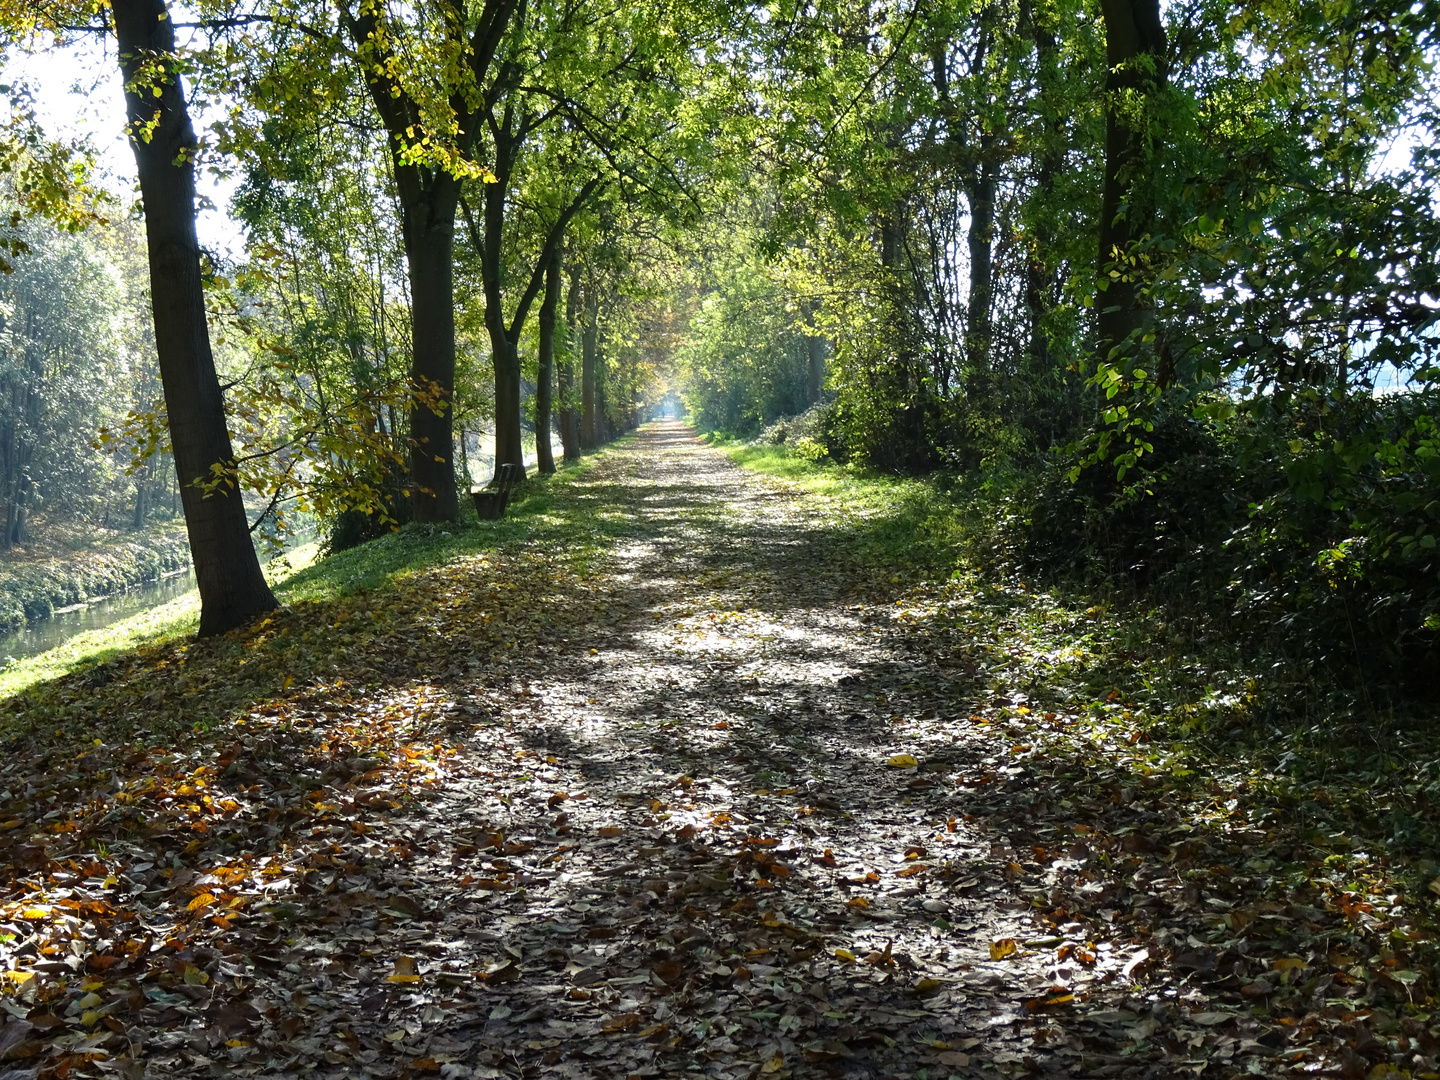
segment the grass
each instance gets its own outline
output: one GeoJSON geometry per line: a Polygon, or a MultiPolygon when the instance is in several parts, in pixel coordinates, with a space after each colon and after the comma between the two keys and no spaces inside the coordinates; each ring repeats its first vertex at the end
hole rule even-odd
{"type": "Polygon", "coordinates": [[[957,499],[935,479],[901,478],[848,466],[817,463],[792,455],[785,445],[749,445],[730,440],[714,440],[734,462],[753,471],[785,479],[812,493],[832,498],[846,507],[857,521],[852,539],[860,558],[893,567],[895,580],[944,578],[972,563],[971,505],[957,499]]]}
{"type": "MultiPolygon", "coordinates": [[[[381,539],[320,559],[318,542],[306,545],[266,565],[267,577],[283,608],[293,610],[322,607],[358,593],[393,589],[415,571],[521,540],[536,532],[552,534],[549,542],[580,544],[603,533],[588,514],[555,516],[556,490],[585,475],[603,451],[550,477],[532,476],[502,521],[480,523],[472,519],[454,526],[409,525],[381,539]]],[[[194,592],[101,629],[85,632],[52,650],[18,661],[0,673],[0,704],[64,677],[137,654],[184,648],[192,639],[199,621],[199,595],[194,592]]],[[[0,737],[6,720],[0,715],[0,737]]]]}
{"type": "Polygon", "coordinates": [[[955,658],[975,671],[976,692],[1022,690],[1059,712],[1078,711],[1103,729],[1119,724],[1144,736],[1134,756],[1135,779],[1162,774],[1181,787],[1220,782],[1256,792],[1256,799],[1310,821],[1318,832],[1344,833],[1387,865],[1412,898],[1440,891],[1440,732],[1431,707],[1403,716],[1346,702],[1307,671],[1257,653],[1219,624],[1197,637],[1183,596],[1156,597],[1118,584],[1061,575],[1028,581],[992,554],[1006,539],[998,531],[1026,529],[1025,517],[976,484],[947,488],[943,479],[909,480],[799,459],[782,446],[750,446],[731,442],[720,444],[737,464],[847,502],[864,521],[861,549],[899,569],[895,580],[917,579],[914,604],[931,608],[927,631],[958,639],[955,658]]]}

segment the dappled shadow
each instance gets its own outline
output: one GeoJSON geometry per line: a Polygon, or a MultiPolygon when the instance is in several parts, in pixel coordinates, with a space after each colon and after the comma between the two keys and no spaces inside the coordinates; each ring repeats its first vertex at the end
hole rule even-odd
{"type": "Polygon", "coordinates": [[[12,881],[8,901],[12,1052],[75,1076],[140,1066],[145,1075],[488,1076],[974,1076],[1025,1071],[1063,1076],[1225,1074],[1292,1049],[1295,1032],[1243,1012],[1255,994],[1339,994],[1338,988],[1273,977],[1238,930],[1251,923],[1283,939],[1276,915],[1321,925],[1344,908],[1320,894],[1278,897],[1206,867],[1243,860],[1248,836],[1203,813],[1204,783],[1147,777],[1139,750],[1092,745],[1077,717],[979,662],[1006,643],[960,641],[939,606],[898,604],[886,571],[854,556],[886,522],[838,516],[827,501],[740,471],[676,424],[648,428],[632,448],[608,454],[535,517],[505,526],[503,548],[422,570],[393,589],[284,613],[227,642],[145,653],[46,690],[48,716],[105,698],[99,731],[124,732],[165,705],[214,732],[151,732],[167,745],[38,751],[0,766],[14,819],[0,845],[12,881]]]}

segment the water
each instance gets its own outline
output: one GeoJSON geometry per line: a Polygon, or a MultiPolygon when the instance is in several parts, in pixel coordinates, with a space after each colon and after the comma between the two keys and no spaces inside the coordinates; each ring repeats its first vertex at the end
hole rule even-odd
{"type": "Polygon", "coordinates": [[[18,631],[0,637],[0,670],[12,662],[53,649],[80,633],[104,627],[145,610],[162,605],[194,589],[193,569],[157,581],[139,585],[124,592],[74,609],[58,612],[49,618],[33,623],[18,631]]]}

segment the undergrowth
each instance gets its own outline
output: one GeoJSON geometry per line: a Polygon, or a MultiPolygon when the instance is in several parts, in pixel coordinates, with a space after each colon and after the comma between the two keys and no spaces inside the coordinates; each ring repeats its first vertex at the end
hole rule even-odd
{"type": "Polygon", "coordinates": [[[1217,611],[1217,600],[1197,581],[1190,594],[1173,578],[1148,583],[1127,573],[1100,574],[1078,557],[1047,573],[1031,558],[1038,540],[1055,545],[1055,522],[1036,515],[1034,475],[994,473],[984,478],[931,477],[908,479],[799,458],[783,446],[729,444],[726,452],[741,465],[847,501],[868,517],[868,555],[897,569],[897,580],[915,579],[935,607],[929,631],[956,633],[999,626],[994,645],[964,661],[974,669],[978,692],[1022,685],[1140,732],[1146,747],[1135,768],[1206,779],[1222,775],[1288,803],[1307,805],[1318,830],[1353,837],[1367,859],[1391,860],[1428,907],[1427,883],[1440,871],[1440,733],[1423,699],[1384,703],[1302,656],[1256,647],[1268,638],[1217,611]],[[958,608],[952,600],[962,593],[971,598],[958,608]]]}

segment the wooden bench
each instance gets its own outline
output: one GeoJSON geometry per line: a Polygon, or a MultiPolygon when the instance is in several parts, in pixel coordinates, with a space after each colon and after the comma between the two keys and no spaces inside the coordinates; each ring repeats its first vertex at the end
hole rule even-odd
{"type": "Polygon", "coordinates": [[[498,520],[503,516],[513,491],[523,481],[524,473],[520,466],[510,463],[504,463],[500,467],[490,487],[471,491],[478,516],[482,520],[498,520]]]}

